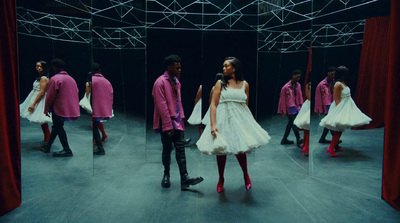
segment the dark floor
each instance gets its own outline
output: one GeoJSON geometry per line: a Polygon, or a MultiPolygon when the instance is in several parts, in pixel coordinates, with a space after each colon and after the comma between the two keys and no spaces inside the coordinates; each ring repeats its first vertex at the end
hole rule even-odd
{"type": "MultiPolygon", "coordinates": [[[[258,149],[248,155],[248,167],[253,186],[250,191],[245,191],[242,173],[234,156],[229,155],[225,175],[225,192],[218,194],[216,188],[218,177],[215,157],[200,154],[194,144],[198,137],[198,130],[196,126],[187,126],[186,136],[193,139],[192,145],[186,148],[190,176],[203,176],[205,181],[193,187],[193,191],[180,191],[177,164],[173,161],[171,173],[172,186],[168,189],[161,188],[162,166],[160,162],[161,146],[160,137],[151,130],[145,130],[144,118],[116,114],[116,117],[107,122],[105,126],[109,139],[104,145],[106,150],[106,156],[91,157],[92,143],[90,125],[90,117],[84,115],[77,121],[65,125],[74,156],[69,158],[54,158],[41,152],[36,147],[42,139],[42,134],[39,126],[21,119],[22,187],[22,205],[18,208],[0,218],[0,222],[364,222],[400,222],[400,213],[381,199],[381,178],[383,139],[383,129],[365,130],[347,130],[342,136],[344,152],[339,153],[343,156],[335,158],[325,156],[326,145],[317,143],[322,130],[318,125],[318,117],[313,117],[312,121],[310,158],[302,156],[300,149],[294,146],[283,146],[279,144],[286,122],[286,118],[277,116],[259,123],[270,133],[272,140],[268,145],[258,149]]],[[[57,138],[52,151],[62,149],[57,138]]]]}

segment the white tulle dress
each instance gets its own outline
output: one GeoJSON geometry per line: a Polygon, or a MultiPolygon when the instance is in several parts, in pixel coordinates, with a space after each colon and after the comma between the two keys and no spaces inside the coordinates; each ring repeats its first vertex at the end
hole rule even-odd
{"type": "MultiPolygon", "coordinates": [[[[210,122],[210,107],[209,107],[205,115],[202,120],[202,124],[204,125],[208,125],[210,122]]],[[[214,88],[214,86],[212,89],[213,92],[214,88]]],[[[211,93],[210,96],[211,97],[212,97],[211,93]]]]}
{"type": "MultiPolygon", "coordinates": [[[[40,81],[35,81],[33,84],[33,88],[32,90],[22,104],[20,104],[20,117],[25,118],[31,122],[34,123],[38,124],[42,124],[52,122],[52,119],[44,114],[44,112],[46,93],[45,94],[39,102],[37,103],[35,108],[33,112],[28,111],[29,106],[34,102],[36,98],[40,91],[40,81]]],[[[49,79],[47,77],[43,76],[40,78],[45,78],[48,83],[49,79]]]]}
{"type": "Polygon", "coordinates": [[[343,131],[348,128],[361,126],[369,123],[373,120],[367,116],[363,113],[360,110],[356,105],[351,97],[350,90],[349,86],[344,86],[342,83],[338,82],[334,85],[340,84],[344,87],[341,93],[341,99],[338,105],[334,102],[331,105],[327,115],[321,120],[320,125],[334,131],[343,131]]]}
{"type": "Polygon", "coordinates": [[[301,129],[310,130],[310,100],[307,99],[303,104],[301,108],[294,121],[294,125],[301,129]]]}
{"type": "Polygon", "coordinates": [[[90,114],[92,114],[93,113],[92,108],[90,103],[90,99],[91,95],[90,92],[87,98],[86,96],[86,92],[83,97],[79,102],[79,105],[86,111],[90,114]]]}
{"type": "Polygon", "coordinates": [[[265,145],[269,142],[270,138],[269,134],[256,122],[250,110],[246,104],[247,96],[245,92],[245,82],[244,80],[242,88],[236,89],[230,88],[222,89],[219,102],[216,113],[216,125],[218,129],[217,135],[214,139],[211,133],[211,125],[207,124],[203,133],[197,143],[198,148],[202,153],[210,155],[215,155],[236,154],[250,151],[261,146],[265,145]]]}
{"type": "Polygon", "coordinates": [[[201,110],[202,112],[202,99],[200,98],[194,107],[193,111],[188,120],[187,120],[189,124],[193,125],[197,125],[202,123],[201,110]]]}
{"type": "Polygon", "coordinates": [[[210,122],[210,107],[209,107],[205,115],[202,120],[202,124],[204,125],[208,125],[210,122]]]}

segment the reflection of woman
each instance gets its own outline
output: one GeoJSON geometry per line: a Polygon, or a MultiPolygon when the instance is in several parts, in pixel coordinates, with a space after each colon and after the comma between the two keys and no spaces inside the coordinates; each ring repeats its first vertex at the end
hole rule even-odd
{"type": "MultiPolygon", "coordinates": [[[[210,123],[210,107],[209,107],[203,119],[202,120],[202,124],[207,125],[210,123]]],[[[215,79],[214,83],[215,83],[223,78],[225,76],[221,73],[217,73],[215,77],[215,79]]],[[[209,105],[211,105],[212,95],[215,87],[213,86],[210,92],[209,97],[209,105]]]]}
{"type": "Polygon", "coordinates": [[[294,125],[295,125],[299,128],[304,130],[304,138],[302,146],[301,146],[303,154],[309,155],[309,140],[310,120],[310,108],[311,88],[311,82],[308,82],[305,89],[306,100],[303,104],[299,112],[294,121],[294,125]]]}
{"type": "Polygon", "coordinates": [[[334,103],[332,103],[330,108],[326,117],[321,120],[320,125],[334,131],[334,134],[330,145],[326,151],[328,156],[329,152],[331,156],[335,157],[339,156],[334,152],[343,151],[338,145],[339,140],[343,131],[348,128],[360,126],[367,124],[372,120],[363,113],[358,108],[351,97],[350,92],[350,88],[346,84],[347,77],[348,73],[348,69],[344,66],[337,67],[336,76],[340,78],[338,80],[334,86],[334,103]]]}
{"type": "Polygon", "coordinates": [[[202,85],[200,85],[197,92],[195,99],[194,106],[192,113],[187,121],[189,124],[194,125],[199,125],[199,133],[201,136],[201,125],[200,125],[202,120],[201,116],[202,106],[202,97],[201,99],[202,93],[202,85]]]}
{"type": "Polygon", "coordinates": [[[33,123],[40,124],[44,135],[44,142],[48,142],[50,136],[50,132],[49,128],[48,123],[51,122],[51,117],[49,117],[44,114],[45,98],[49,80],[48,74],[49,76],[48,66],[45,61],[40,61],[36,63],[36,68],[38,75],[36,79],[33,84],[33,89],[25,100],[20,106],[20,116],[27,119],[33,123]]]}
{"type": "Polygon", "coordinates": [[[217,160],[219,176],[219,181],[217,185],[218,194],[223,191],[224,177],[224,171],[227,154],[235,154],[243,172],[246,190],[251,189],[251,181],[247,169],[247,161],[246,152],[266,144],[269,142],[270,137],[266,131],[262,129],[254,119],[248,107],[249,93],[249,84],[244,81],[240,71],[240,62],[237,58],[231,57],[227,57],[223,64],[223,70],[224,76],[223,80],[217,81],[212,96],[210,108],[210,125],[207,125],[200,139],[197,143],[199,150],[204,153],[210,155],[214,154],[217,155],[217,160]]]}
{"type": "Polygon", "coordinates": [[[82,99],[80,100],[79,105],[90,114],[92,114],[92,108],[90,103],[91,91],[92,84],[91,81],[91,72],[89,72],[88,75],[88,79],[85,85],[85,93],[82,99]]]}

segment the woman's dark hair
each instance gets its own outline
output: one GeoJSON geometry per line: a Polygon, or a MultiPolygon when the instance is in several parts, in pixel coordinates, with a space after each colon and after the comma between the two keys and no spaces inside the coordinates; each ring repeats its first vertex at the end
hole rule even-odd
{"type": "Polygon", "coordinates": [[[43,76],[47,76],[45,77],[49,78],[49,69],[48,65],[45,61],[42,60],[37,62],[38,63],[40,63],[43,69],[43,73],[35,79],[38,81],[40,81],[40,78],[43,76]]]}
{"type": "Polygon", "coordinates": [[[88,72],[87,77],[87,83],[88,81],[90,85],[92,81],[92,72],[88,72]]]}
{"type": "Polygon", "coordinates": [[[164,63],[166,67],[173,65],[177,62],[181,62],[181,58],[178,55],[172,54],[164,58],[164,63]]]}
{"type": "Polygon", "coordinates": [[[215,79],[214,83],[215,83],[219,80],[220,80],[224,77],[223,73],[217,73],[215,77],[215,79]]]}
{"type": "Polygon", "coordinates": [[[341,82],[346,83],[347,80],[348,82],[349,71],[348,73],[348,68],[344,66],[340,66],[336,69],[336,72],[335,76],[337,77],[337,81],[341,82]]]}
{"type": "MultiPolygon", "coordinates": [[[[235,70],[235,75],[236,81],[243,81],[244,79],[242,75],[241,69],[241,65],[240,60],[234,57],[228,57],[223,61],[227,61],[227,60],[231,63],[235,70]]],[[[222,81],[222,86],[225,90],[227,85],[228,84],[228,80],[232,78],[231,77],[223,76],[222,81]]]]}
{"type": "Polygon", "coordinates": [[[56,58],[55,60],[54,58],[51,62],[51,65],[54,67],[62,69],[66,68],[65,67],[65,63],[62,59],[56,58]]]}

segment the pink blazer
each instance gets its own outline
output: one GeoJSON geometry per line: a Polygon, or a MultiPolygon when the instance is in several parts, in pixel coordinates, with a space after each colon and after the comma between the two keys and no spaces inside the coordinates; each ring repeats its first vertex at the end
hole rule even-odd
{"type": "Polygon", "coordinates": [[[154,101],[154,105],[153,128],[158,130],[160,126],[160,118],[162,122],[162,132],[164,132],[173,129],[172,118],[174,119],[177,118],[177,106],[179,106],[180,112],[180,117],[185,119],[183,107],[181,101],[181,84],[177,79],[176,84],[176,91],[174,91],[173,86],[170,82],[170,78],[168,72],[166,72],[158,78],[155,82],[153,87],[152,94],[154,101]],[[176,98],[178,95],[178,105],[176,98]]]}
{"type": "Polygon", "coordinates": [[[319,114],[325,113],[326,115],[328,112],[326,108],[327,105],[331,105],[331,104],[333,101],[333,94],[332,90],[329,86],[329,84],[327,80],[327,78],[326,78],[320,82],[317,86],[315,94],[315,105],[314,112],[315,112],[319,114]]]}
{"type": "Polygon", "coordinates": [[[99,73],[97,73],[92,76],[92,106],[93,112],[92,116],[95,118],[107,118],[112,116],[113,96],[113,88],[110,82],[99,73]]]}
{"type": "Polygon", "coordinates": [[[77,85],[74,79],[65,71],[62,71],[52,77],[51,77],[49,85],[47,91],[45,102],[45,108],[44,113],[47,114],[49,113],[51,107],[53,107],[53,110],[56,115],[66,118],[76,118],[80,116],[79,98],[77,85]]]}
{"type": "Polygon", "coordinates": [[[294,90],[291,84],[291,81],[287,82],[282,88],[280,93],[280,97],[278,109],[278,113],[281,114],[287,114],[290,107],[296,107],[298,111],[299,109],[300,111],[301,106],[303,103],[303,98],[301,88],[301,86],[297,81],[296,86],[296,94],[294,94],[294,90]]]}

